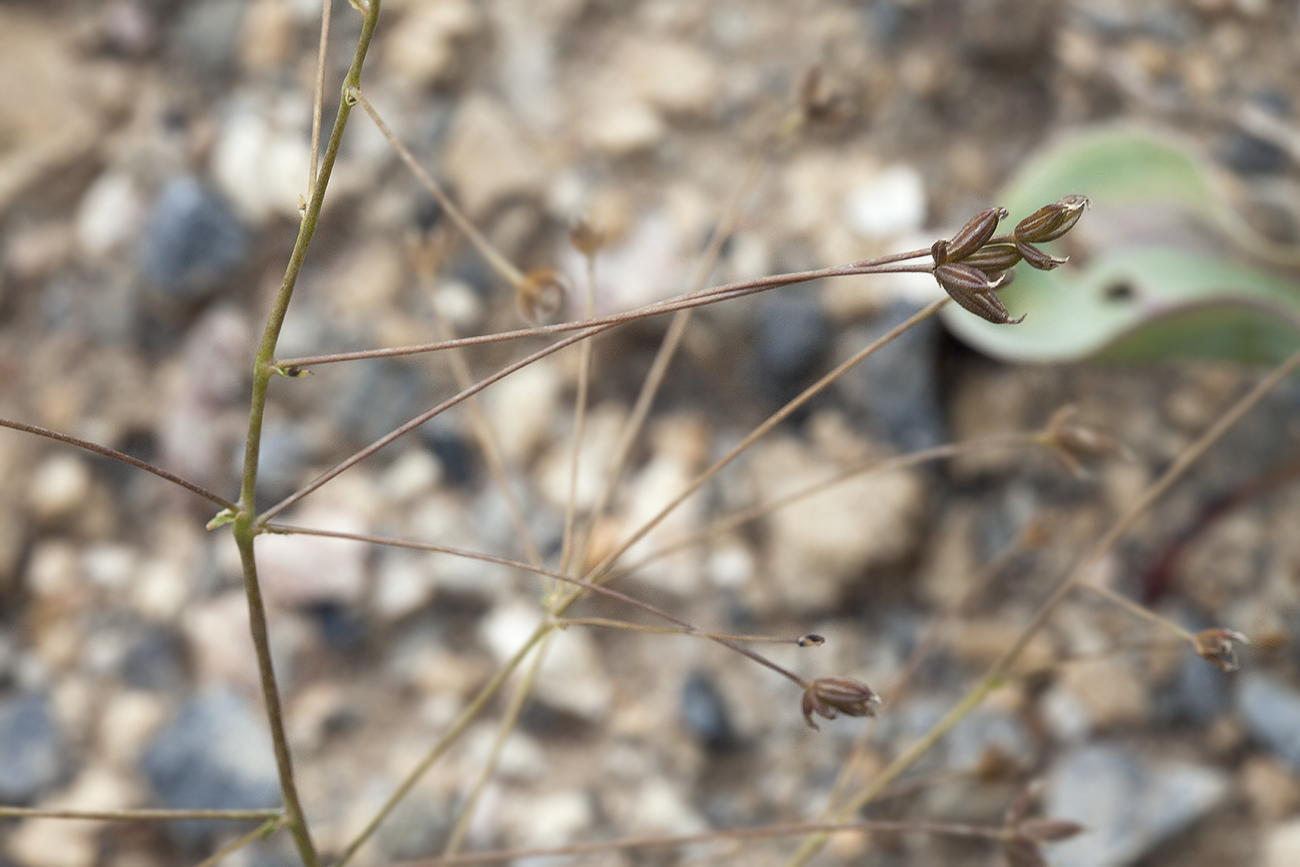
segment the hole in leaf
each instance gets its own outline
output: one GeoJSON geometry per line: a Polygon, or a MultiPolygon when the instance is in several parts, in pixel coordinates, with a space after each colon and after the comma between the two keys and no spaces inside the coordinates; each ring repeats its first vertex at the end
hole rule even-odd
{"type": "Polygon", "coordinates": [[[1108,286],[1103,290],[1103,294],[1106,300],[1113,302],[1130,302],[1135,300],[1137,294],[1132,284],[1126,281],[1116,281],[1108,286]]]}

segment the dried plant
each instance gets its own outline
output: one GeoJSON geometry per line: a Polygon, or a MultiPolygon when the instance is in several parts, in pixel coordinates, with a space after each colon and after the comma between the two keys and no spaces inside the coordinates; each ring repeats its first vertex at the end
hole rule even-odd
{"type": "MultiPolygon", "coordinates": [[[[283,827],[291,833],[304,866],[324,865],[304,814],[284,723],[254,542],[262,534],[302,534],[445,553],[501,564],[548,580],[540,601],[546,617],[508,663],[499,668],[346,848],[329,863],[342,867],[527,662],[536,674],[548,639],[555,631],[580,626],[672,632],[716,643],[788,679],[799,689],[802,715],[815,730],[814,717],[872,717],[889,710],[876,691],[858,679],[836,673],[804,679],[751,648],[767,640],[811,649],[826,642],[813,632],[790,639],[730,634],[706,629],[607,583],[674,549],[672,545],[630,565],[623,560],[631,548],[695,491],[839,377],[951,301],[996,325],[1018,324],[997,295],[1020,263],[1047,271],[1067,261],[1036,246],[1059,239],[1077,223],[1089,203],[1082,195],[1067,196],[1022,219],[1009,234],[997,234],[1006,209],[985,207],[949,238],[922,249],[831,267],[705,287],[624,313],[597,317],[589,294],[584,319],[552,323],[574,290],[562,274],[549,268],[522,273],[481,234],[385,124],[361,87],[361,70],[380,14],[381,0],[352,3],[366,16],[332,130],[318,164],[314,157],[299,235],[256,353],[241,490],[235,502],[115,450],[20,422],[2,421],[2,425],[89,450],[140,468],[205,498],[221,509],[208,527],[232,534],[240,552],[252,634],[284,802],[282,811],[121,811],[105,814],[117,819],[155,820],[200,817],[263,821],[263,825],[223,849],[218,856],[283,827]],[[272,519],[368,456],[453,406],[466,403],[508,374],[578,343],[582,348],[570,490],[572,494],[584,419],[592,339],[616,327],[673,312],[674,322],[633,414],[609,484],[616,482],[693,308],[830,276],[870,275],[901,272],[930,273],[947,294],[840,364],[783,406],[688,484],[676,499],[593,561],[592,527],[611,499],[605,490],[583,529],[570,505],[559,564],[551,569],[533,547],[526,562],[435,544],[293,526],[272,519]],[[361,106],[496,274],[513,289],[520,315],[535,327],[458,339],[449,333],[430,343],[298,358],[277,357],[280,332],[317,223],[345,129],[354,106],[361,106]],[[274,377],[302,378],[313,367],[359,359],[446,352],[462,383],[458,393],[330,468],[275,505],[259,511],[255,504],[268,387],[274,377]],[[476,382],[456,354],[466,347],[554,335],[558,339],[476,382]],[[655,617],[662,626],[570,615],[575,602],[594,594],[655,617]]],[[[856,792],[837,786],[818,823],[538,850],[455,856],[476,800],[494,765],[487,763],[441,863],[467,863],[537,855],[681,845],[702,840],[786,835],[806,838],[790,863],[804,863],[833,832],[933,833],[980,838],[998,843],[1013,867],[1044,864],[1040,846],[1070,837],[1083,830],[1070,822],[1026,818],[1029,806],[1017,801],[1003,827],[975,828],[920,822],[868,822],[857,815],[997,686],[1064,598],[1077,588],[1090,589],[1173,631],[1205,659],[1228,671],[1238,667],[1235,645],[1247,642],[1240,633],[1218,628],[1192,635],[1124,598],[1080,579],[1150,505],[1267,391],[1300,364],[1298,353],[1244,397],[1154,482],[1060,583],[1004,654],[935,727],[856,792]]],[[[1122,456],[1123,447],[1107,434],[1075,424],[1065,409],[1041,432],[948,446],[862,465],[791,495],[736,515],[680,543],[688,546],[858,474],[999,448],[1043,447],[1078,473],[1084,460],[1122,456]]],[[[799,111],[777,137],[836,115],[837,99],[815,75],[804,83],[799,111]]],[[[572,227],[571,240],[593,266],[605,240],[599,228],[581,219],[572,227]]],[[[493,756],[517,719],[532,682],[525,676],[511,698],[493,756]]],[[[735,217],[724,219],[710,249],[715,257],[735,217]]],[[[0,816],[56,816],[54,811],[3,809],[0,816]]],[[[484,452],[492,454],[490,431],[484,431],[484,452]]],[[[67,818],[90,816],[63,811],[67,818]]]]}

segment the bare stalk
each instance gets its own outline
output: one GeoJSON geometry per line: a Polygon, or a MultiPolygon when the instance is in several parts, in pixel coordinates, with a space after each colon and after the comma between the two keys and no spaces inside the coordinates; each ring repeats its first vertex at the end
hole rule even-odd
{"type": "MultiPolygon", "coordinates": [[[[624,470],[632,448],[638,437],[691,319],[691,308],[678,310],[673,316],[619,439],[605,484],[591,513],[590,522],[578,561],[584,562],[591,539],[590,530],[605,512],[624,470]]],[[[742,198],[756,180],[762,165],[762,154],[758,154],[750,164],[727,204],[701,257],[694,280],[685,297],[690,297],[701,292],[718,260],[724,244],[734,231],[739,218],[742,198]]],[[[587,317],[595,315],[589,311],[587,317]]]]}
{"type": "Polygon", "coordinates": [[[327,55],[328,41],[332,10],[332,0],[323,0],[321,30],[319,39],[318,60],[313,104],[308,193],[309,198],[313,195],[316,186],[319,151],[319,146],[327,55]]]}
{"type": "Polygon", "coordinates": [[[99,444],[37,426],[0,418],[0,427],[5,427],[43,437],[80,448],[109,458],[145,471],[194,493],[224,508],[232,510],[238,508],[235,504],[197,485],[158,467],[116,450],[99,444]]]}
{"type": "Polygon", "coordinates": [[[850,832],[891,833],[916,833],[995,841],[1006,840],[1009,831],[1002,827],[966,825],[921,821],[861,820],[841,823],[804,823],[774,824],[756,827],[718,830],[685,835],[645,837],[575,844],[560,847],[520,849],[450,856],[409,862],[407,867],[440,867],[494,863],[502,861],[596,854],[604,852],[665,848],[733,840],[760,840],[818,832],[826,834],[850,832]]]}
{"type": "MultiPolygon", "coordinates": [[[[345,96],[340,102],[338,112],[286,272],[268,318],[254,364],[251,403],[239,506],[232,529],[240,553],[250,620],[250,626],[285,807],[286,820],[305,867],[319,867],[320,860],[305,819],[294,778],[292,760],[284,728],[280,698],[271,657],[265,608],[261,595],[254,552],[258,466],[263,422],[270,379],[276,372],[273,362],[276,344],[307,251],[318,224],[324,195],[335,163],[352,104],[345,96]]],[[[344,81],[344,93],[358,86],[362,67],[377,23],[382,0],[370,0],[349,72],[344,81]]]]}
{"type": "Polygon", "coordinates": [[[481,689],[442,736],[383,804],[368,824],[346,848],[333,867],[344,867],[423,776],[441,757],[482,712],[512,674],[532,650],[548,633],[552,627],[548,624],[542,623],[512,658],[505,663],[481,689]]]}
{"type": "Polygon", "coordinates": [[[724,633],[692,630],[679,626],[657,626],[599,617],[564,617],[553,620],[557,628],[566,629],[572,625],[604,627],[653,634],[691,635],[711,639],[724,639],[729,641],[748,643],[793,644],[800,646],[813,646],[821,643],[806,636],[790,637],[724,633]]]}
{"type": "Polygon", "coordinates": [[[89,810],[38,808],[32,807],[0,806],[0,818],[33,819],[37,818],[52,819],[105,821],[170,821],[193,820],[244,821],[264,821],[281,819],[283,812],[277,809],[226,810],[210,809],[179,809],[175,810],[157,809],[89,810]]]}
{"type": "Polygon", "coordinates": [[[659,512],[618,546],[590,571],[587,577],[591,583],[599,583],[612,569],[617,560],[661,522],[676,508],[756,442],[850,369],[944,306],[950,299],[944,298],[932,303],[852,356],[814,383],[759,425],[714,464],[703,472],[659,512]]]}
{"type": "Polygon", "coordinates": [[[1078,581],[1077,586],[1118,606],[1139,618],[1147,621],[1189,643],[1195,643],[1195,635],[1177,624],[1135,601],[1128,598],[1108,587],[1089,581],[1078,581]]]}
{"type": "Polygon", "coordinates": [[[954,443],[884,459],[872,459],[848,468],[822,481],[727,516],[694,533],[672,541],[622,568],[629,573],[681,550],[689,548],[822,492],[853,478],[892,471],[982,450],[1026,445],[1034,441],[1032,434],[1014,434],[987,438],[967,443],[954,443]]]}
{"type": "Polygon", "coordinates": [[[601,333],[611,327],[670,312],[726,301],[779,287],[804,283],[829,277],[890,273],[929,273],[933,268],[928,265],[898,265],[902,260],[931,255],[928,251],[918,251],[826,268],[772,275],[724,284],[687,296],[682,296],[648,304],[630,311],[590,319],[400,347],[394,347],[282,359],[276,360],[280,368],[299,368],[371,358],[393,357],[439,351],[456,347],[476,346],[587,329],[593,334],[601,333]]]}
{"type": "MultiPolygon", "coordinates": [[[[1165,493],[1233,426],[1271,390],[1300,367],[1300,351],[1297,351],[1235,403],[1199,438],[1185,449],[1160,478],[1150,485],[1058,584],[1014,642],[990,667],[986,673],[957,705],[924,736],[901,754],[865,786],[853,795],[843,807],[827,809],[826,814],[844,818],[854,815],[896,779],[1004,681],[1009,669],[1060,604],[1096,564],[1149,508],[1165,493]]],[[[808,837],[787,863],[791,867],[804,864],[825,844],[825,834],[813,834],[808,837]]]]}
{"type": "Polygon", "coordinates": [[[436,201],[461,232],[466,236],[495,272],[517,290],[523,284],[525,277],[510,261],[495,248],[461,212],[451,199],[423,168],[382,119],[356,84],[348,93],[360,105],[398,154],[401,159],[436,201]]]}
{"type": "MultiPolygon", "coordinates": [[[[555,571],[500,557],[429,543],[425,543],[361,534],[312,529],[280,524],[272,524],[265,527],[268,532],[336,538],[438,553],[443,553],[491,563],[530,572],[571,585],[583,592],[589,592],[615,599],[680,627],[685,631],[711,640],[785,676],[803,688],[807,685],[807,681],[747,648],[742,647],[720,634],[704,630],[689,621],[637,598],[610,588],[555,571]]],[[[558,617],[572,602],[566,601],[563,606],[556,606],[551,619],[558,617]]],[[[543,626],[552,627],[555,623],[549,622],[543,626]]]]}
{"type": "Polygon", "coordinates": [[[503,749],[519,718],[545,661],[546,653],[554,633],[549,631],[542,639],[522,680],[517,685],[500,723],[489,754],[472,787],[443,851],[444,857],[454,856],[460,851],[479,800],[488,783],[494,775],[503,749]]]}

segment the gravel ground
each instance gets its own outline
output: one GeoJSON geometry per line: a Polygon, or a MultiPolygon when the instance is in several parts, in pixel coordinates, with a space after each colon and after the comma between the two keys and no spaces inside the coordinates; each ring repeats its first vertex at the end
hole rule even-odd
{"type": "MultiPolygon", "coordinates": [[[[1114,120],[1140,119],[1196,139],[1256,205],[1246,216],[1278,241],[1296,242],[1297,165],[1284,147],[1241,130],[1236,111],[1254,105],[1290,129],[1300,71],[1296,9],[1266,0],[1104,2],[739,0],[387,0],[362,85],[380,114],[502,252],[522,268],[557,267],[586,281],[566,227],[584,213],[609,236],[596,264],[596,308],[613,313],[684,291],[737,189],[737,226],[707,276],[712,283],[842,263],[929,244],[990,203],[1018,165],[1054,136],[1114,120]],[[802,90],[821,110],[806,133],[771,145],[802,90]]],[[[949,610],[936,648],[878,718],[804,723],[798,687],[719,646],[683,637],[575,625],[558,635],[466,835],[468,849],[536,846],[816,819],[853,750],[852,785],[862,785],[956,704],[1086,548],[1260,373],[1228,364],[1005,366],[976,354],[929,321],[849,374],[770,434],[633,549],[634,558],[716,519],[868,459],[1042,426],[1063,404],[1131,450],[1078,478],[1041,449],[996,450],[859,479],[643,567],[619,588],[718,631],[825,636],[825,647],[758,646],[801,675],[859,677],[889,695],[907,659],[949,610]]],[[[233,498],[241,468],[253,348],[292,247],[305,185],[320,4],[314,0],[65,0],[0,5],[0,77],[11,90],[0,124],[0,416],[106,443],[233,498]]],[[[1299,386],[1292,380],[1264,400],[1089,575],[1193,631],[1221,625],[1250,635],[1240,672],[1226,675],[1115,606],[1080,593],[1026,649],[1022,671],[938,744],[867,816],[996,825],[1016,795],[1037,780],[1042,814],[1087,824],[1089,833],[1044,850],[1057,867],[1300,863],[1300,595],[1299,386]]],[[[279,804],[236,552],[228,533],[204,531],[211,505],[136,471],[16,432],[0,433],[0,804],[91,809],[279,804]]],[[[506,567],[437,554],[280,535],[258,541],[276,663],[305,806],[322,851],[340,851],[540,620],[537,581],[506,567]]],[[[817,281],[697,312],[608,513],[592,530],[593,551],[607,551],[793,394],[917,310],[934,287],[886,277],[817,281]]],[[[515,300],[361,114],[355,111],[280,344],[281,358],[519,328],[515,300]]],[[[299,526],[418,539],[523,559],[528,549],[491,472],[471,413],[458,407],[383,450],[284,515],[299,526]]],[[[264,506],[458,390],[454,366],[434,355],[315,367],[309,377],[272,383],[258,495],[264,506]]],[[[551,565],[560,557],[579,359],[572,351],[547,358],[486,391],[481,404],[533,542],[551,565]]],[[[145,867],[199,861],[233,835],[228,825],[70,822],[0,820],[0,865],[145,867]]],[[[492,703],[357,856],[361,865],[440,853],[509,701],[492,703]]],[[[597,340],[577,504],[590,510],[667,323],[661,317],[597,340]]],[[[996,864],[997,847],[918,834],[837,836],[819,864],[996,864]]],[[[792,842],[591,856],[593,864],[783,863],[792,842]]],[[[324,117],[332,118],[361,15],[335,2],[324,117]]],[[[256,866],[297,863],[285,833],[225,861],[256,866]]],[[[512,344],[464,354],[475,376],[524,355],[512,344]]],[[[582,616],[645,619],[599,599],[582,616]]]]}

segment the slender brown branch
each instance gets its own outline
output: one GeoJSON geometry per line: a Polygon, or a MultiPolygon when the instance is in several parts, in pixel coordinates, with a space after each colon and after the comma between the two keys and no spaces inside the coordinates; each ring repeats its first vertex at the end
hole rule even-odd
{"type": "MultiPolygon", "coordinates": [[[[472,431],[478,443],[489,471],[506,504],[515,533],[528,561],[540,566],[543,561],[523,511],[521,503],[513,488],[496,438],[477,398],[473,395],[465,401],[472,431]]],[[[462,349],[454,349],[449,352],[448,362],[458,388],[469,389],[475,383],[462,349]]],[[[440,318],[439,327],[444,333],[450,333],[450,325],[440,318]]]]}
{"type": "Polygon", "coordinates": [[[562,629],[572,625],[603,627],[654,634],[671,634],[690,635],[712,639],[723,639],[734,642],[802,645],[800,640],[807,640],[804,636],[792,638],[788,637],[708,632],[670,626],[655,626],[599,617],[564,617],[555,619],[556,626],[562,629]]]}
{"type": "Polygon", "coordinates": [[[0,818],[34,819],[32,818],[105,821],[171,821],[194,820],[245,821],[279,820],[283,815],[283,811],[278,809],[221,810],[213,809],[144,809],[98,810],[58,809],[32,807],[0,806],[0,818]]]}
{"type": "Polygon", "coordinates": [[[394,791],[359,834],[353,839],[332,867],[344,867],[424,775],[445,753],[479,715],[508,679],[533,649],[549,632],[552,627],[543,622],[509,661],[505,663],[482,688],[423,758],[394,791]]]}
{"type": "Polygon", "coordinates": [[[954,443],[884,459],[875,458],[845,469],[822,481],[727,516],[698,531],[666,544],[623,568],[629,573],[683,549],[691,547],[772,513],[801,500],[806,499],[856,477],[892,471],[980,450],[1022,446],[1032,443],[1034,434],[1012,435],[991,437],[966,443],[954,443]]]}
{"type": "Polygon", "coordinates": [[[438,203],[457,227],[470,241],[496,273],[517,290],[525,279],[524,275],[482,235],[424,169],[382,119],[359,87],[353,87],[350,93],[395,150],[403,162],[438,203]]]}
{"type": "MultiPolygon", "coordinates": [[[[1054,611],[1096,564],[1150,507],[1178,481],[1214,444],[1270,391],[1300,367],[1300,351],[1296,351],[1223,414],[1206,432],[1184,450],[1162,476],[1150,485],[1060,581],[1010,647],[993,663],[985,674],[959,703],[925,735],[902,753],[841,807],[828,809],[824,815],[842,817],[853,816],[896,779],[1003,682],[1008,671],[1054,611]]],[[[824,845],[825,835],[812,834],[786,863],[791,867],[804,864],[824,845]]]]}
{"type": "MultiPolygon", "coordinates": [[[[910,266],[890,264],[895,257],[888,256],[861,262],[808,271],[773,275],[720,285],[689,296],[680,296],[649,304],[633,310],[590,319],[400,347],[395,347],[283,359],[277,359],[276,364],[281,367],[307,367],[372,358],[392,357],[439,351],[450,348],[475,346],[588,329],[594,329],[598,326],[615,326],[666,313],[717,303],[784,286],[800,284],[828,277],[891,273],[928,273],[933,266],[923,265],[910,266]]],[[[912,251],[907,258],[915,258],[923,253],[928,256],[930,251],[912,251]]]]}
{"type": "MultiPolygon", "coordinates": [[[[580,547],[578,563],[585,562],[591,541],[591,531],[606,511],[625,468],[628,459],[692,317],[689,307],[674,314],[640,390],[630,415],[620,435],[605,483],[590,516],[587,532],[580,547]]],[[[755,181],[762,165],[761,152],[749,165],[740,183],[730,197],[702,255],[692,284],[685,297],[701,293],[720,255],[726,241],[733,233],[739,218],[741,201],[745,193],[755,181]]]]}
{"type": "MultiPolygon", "coordinates": [[[[574,417],[574,431],[570,455],[569,478],[569,493],[566,504],[559,571],[569,574],[573,551],[577,509],[577,493],[579,481],[579,459],[585,434],[589,385],[592,360],[592,340],[581,343],[574,417]]],[[[587,267],[584,316],[589,319],[594,316],[596,271],[594,252],[586,255],[587,267]]],[[[578,562],[582,562],[583,557],[579,555],[578,562]]]]}
{"type": "Polygon", "coordinates": [[[676,847],[717,841],[770,839],[816,832],[829,834],[850,832],[893,833],[917,833],[998,841],[1007,838],[1007,829],[1000,827],[967,825],[920,821],[862,820],[842,823],[800,823],[774,824],[756,827],[718,830],[684,835],[629,838],[621,840],[580,843],[557,847],[521,849],[447,856],[404,863],[404,867],[440,867],[492,863],[509,860],[594,854],[604,852],[676,847]]]}
{"type": "Polygon", "coordinates": [[[1089,581],[1080,581],[1076,586],[1102,598],[1140,618],[1145,620],[1171,633],[1186,642],[1195,643],[1195,637],[1193,633],[1134,600],[1128,598],[1108,587],[1089,581]]]}
{"type": "Polygon", "coordinates": [[[313,104],[308,193],[308,199],[313,196],[316,184],[319,153],[319,147],[325,79],[328,41],[332,10],[332,0],[323,0],[321,30],[319,39],[318,60],[313,104]]]}
{"type": "Polygon", "coordinates": [[[77,447],[145,471],[194,493],[224,508],[233,510],[237,508],[235,504],[195,484],[153,465],[111,448],[55,431],[32,425],[0,418],[0,426],[36,435],[77,447]]]}
{"type": "Polygon", "coordinates": [[[424,543],[372,535],[320,530],[276,523],[265,526],[268,532],[336,538],[451,555],[487,562],[537,574],[571,585],[581,590],[595,593],[615,599],[677,625],[692,634],[707,638],[783,675],[803,688],[807,683],[804,679],[756,653],[718,634],[707,631],[684,619],[644,601],[612,589],[561,573],[506,558],[430,543],[424,543]]]}
{"type": "Polygon", "coordinates": [[[756,427],[721,458],[698,476],[676,497],[620,544],[589,572],[587,577],[591,583],[599,583],[612,569],[618,559],[666,518],[670,513],[746,450],[850,369],[943,307],[950,300],[946,297],[927,306],[855,354],[822,377],[756,427]]]}
{"type": "Polygon", "coordinates": [[[614,324],[587,330],[563,339],[503,368],[404,424],[326,471],[262,514],[261,523],[265,522],[348,469],[412,430],[512,373],[584,339],[615,327],[614,324]]]}
{"type": "MultiPolygon", "coordinates": [[[[611,322],[593,321],[599,323],[537,351],[526,357],[505,367],[406,423],[323,473],[283,500],[264,512],[261,519],[263,523],[348,469],[412,430],[512,373],[560,350],[647,314],[626,314],[611,322]]],[[[782,275],[782,280],[772,283],[761,280],[751,281],[741,289],[734,290],[735,297],[768,289],[791,282],[788,275],[782,275]]],[[[869,270],[827,269],[847,274],[885,273],[873,264],[869,270]]],[[[278,362],[279,367],[303,366],[302,359],[278,362]]],[[[437,348],[465,345],[460,341],[446,341],[437,348]]],[[[732,297],[730,293],[699,303],[712,303],[732,297]]],[[[817,272],[804,272],[817,275],[813,277],[796,275],[800,281],[825,276],[817,272]]],[[[930,306],[935,309],[950,300],[945,298],[930,306]]],[[[878,343],[891,338],[902,331],[896,329],[878,343]]],[[[331,360],[351,360],[335,355],[331,360]]],[[[356,358],[373,356],[348,354],[356,358]]],[[[884,266],[896,269],[902,266],[884,266]]],[[[852,363],[862,360],[857,357],[852,363]]],[[[844,266],[849,269],[857,266],[844,266]]],[[[258,421],[260,432],[260,415],[258,421]]]]}

